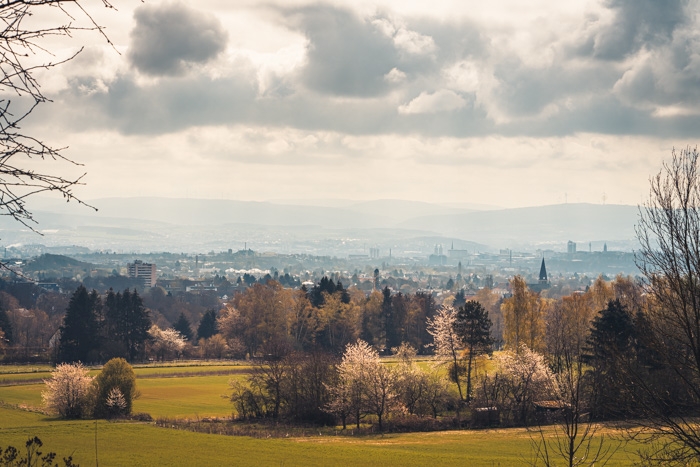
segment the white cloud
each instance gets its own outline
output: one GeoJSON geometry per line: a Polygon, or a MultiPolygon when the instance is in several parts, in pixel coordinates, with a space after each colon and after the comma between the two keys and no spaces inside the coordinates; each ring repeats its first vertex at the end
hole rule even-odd
{"type": "Polygon", "coordinates": [[[387,82],[394,83],[399,83],[406,80],[407,74],[395,67],[388,73],[383,77],[387,82]]]}
{"type": "Polygon", "coordinates": [[[447,86],[452,89],[467,93],[476,92],[479,88],[480,83],[479,72],[477,64],[471,61],[461,60],[451,65],[443,70],[447,86]]]}
{"type": "Polygon", "coordinates": [[[400,50],[412,54],[420,55],[429,54],[435,51],[436,47],[433,37],[427,36],[401,27],[396,33],[393,38],[395,46],[400,50]]]}
{"type": "Polygon", "coordinates": [[[432,113],[454,111],[465,107],[467,104],[466,100],[452,90],[443,89],[433,93],[423,92],[417,97],[412,100],[407,104],[399,106],[398,111],[401,114],[413,114],[432,113]]]}

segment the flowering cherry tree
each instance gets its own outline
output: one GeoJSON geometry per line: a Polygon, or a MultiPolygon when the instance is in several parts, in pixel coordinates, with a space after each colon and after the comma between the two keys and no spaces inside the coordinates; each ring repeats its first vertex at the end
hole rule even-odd
{"type": "Polygon", "coordinates": [[[88,414],[89,410],[90,393],[92,388],[93,378],[88,375],[88,370],[80,363],[74,364],[59,364],[52,373],[51,379],[45,380],[46,388],[42,393],[42,398],[46,407],[50,410],[56,412],[63,418],[79,418],[88,414]]]}

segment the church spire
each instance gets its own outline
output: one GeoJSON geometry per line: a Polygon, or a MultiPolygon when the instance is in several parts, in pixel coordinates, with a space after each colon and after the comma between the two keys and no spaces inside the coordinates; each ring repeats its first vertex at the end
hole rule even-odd
{"type": "Polygon", "coordinates": [[[548,281],[545,263],[544,257],[543,257],[540,270],[539,277],[539,282],[542,283],[547,283],[548,281]]]}

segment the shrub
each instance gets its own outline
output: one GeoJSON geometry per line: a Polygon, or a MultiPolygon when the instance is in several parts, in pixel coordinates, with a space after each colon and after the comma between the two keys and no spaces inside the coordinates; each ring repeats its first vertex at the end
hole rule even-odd
{"type": "Polygon", "coordinates": [[[96,390],[97,395],[95,409],[95,416],[100,418],[127,415],[131,413],[133,399],[137,397],[135,375],[131,366],[124,358],[115,358],[108,361],[104,366],[102,370],[95,380],[96,390]]]}

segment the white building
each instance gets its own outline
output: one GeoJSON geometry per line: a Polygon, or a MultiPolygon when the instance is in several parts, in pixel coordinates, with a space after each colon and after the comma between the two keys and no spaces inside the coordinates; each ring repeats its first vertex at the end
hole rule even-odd
{"type": "Polygon", "coordinates": [[[130,263],[127,265],[128,277],[138,279],[144,287],[155,287],[157,276],[155,264],[145,263],[137,259],[134,263],[130,263]]]}

